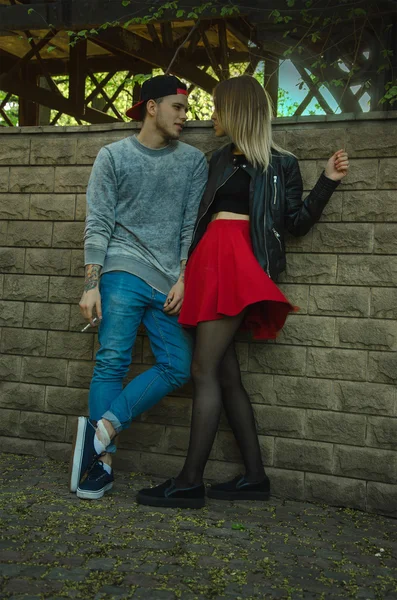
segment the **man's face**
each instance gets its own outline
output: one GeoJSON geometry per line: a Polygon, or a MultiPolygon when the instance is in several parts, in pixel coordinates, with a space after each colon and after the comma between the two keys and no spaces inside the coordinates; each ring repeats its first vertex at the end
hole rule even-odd
{"type": "Polygon", "coordinates": [[[175,95],[167,96],[158,104],[156,104],[156,112],[155,119],[156,127],[159,129],[166,139],[178,139],[183,129],[183,127],[187,119],[186,113],[188,108],[188,103],[187,96],[183,94],[179,94],[175,95]]]}

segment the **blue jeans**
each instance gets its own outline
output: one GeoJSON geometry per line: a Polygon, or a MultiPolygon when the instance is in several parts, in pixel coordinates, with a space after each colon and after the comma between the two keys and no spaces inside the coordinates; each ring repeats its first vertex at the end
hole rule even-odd
{"type": "MultiPolygon", "coordinates": [[[[192,340],[179,324],[177,316],[170,316],[163,312],[166,295],[152,288],[140,278],[126,272],[116,271],[103,274],[100,284],[103,318],[99,328],[99,347],[89,394],[89,408],[90,418],[97,421],[103,417],[110,421],[117,433],[128,427],[133,419],[149,409],[170,392],[186,383],[190,376],[190,368],[192,353],[192,340]],[[127,373],[131,362],[132,349],[135,343],[138,329],[141,322],[145,326],[156,362],[150,369],[136,377],[123,390],[123,380],[127,373]]],[[[115,452],[116,448],[114,443],[107,448],[107,452],[115,452]]]]}

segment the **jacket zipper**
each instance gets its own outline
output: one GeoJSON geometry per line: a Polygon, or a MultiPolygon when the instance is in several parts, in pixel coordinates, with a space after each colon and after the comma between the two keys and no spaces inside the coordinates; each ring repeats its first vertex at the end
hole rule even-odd
{"type": "Polygon", "coordinates": [[[202,219],[204,218],[212,204],[214,200],[216,194],[219,189],[225,185],[227,181],[231,178],[238,169],[240,167],[236,167],[227,179],[217,188],[216,189],[210,202],[206,210],[201,217],[197,223],[192,236],[192,241],[193,241],[197,230],[200,224],[202,219]]]}
{"type": "MultiPolygon", "coordinates": [[[[266,265],[266,269],[267,275],[271,278],[270,274],[269,263],[269,259],[267,246],[266,239],[266,227],[267,215],[266,208],[266,204],[265,202],[264,213],[264,240],[266,256],[266,261],[267,261],[266,265]]],[[[267,184],[268,174],[266,171],[266,187],[267,189],[267,184]]]]}
{"type": "Polygon", "coordinates": [[[281,237],[280,235],[274,227],[273,226],[272,231],[276,238],[279,243],[280,249],[282,252],[282,248],[281,237]]]}
{"type": "Polygon", "coordinates": [[[277,175],[275,175],[273,176],[274,192],[274,198],[273,202],[274,206],[276,204],[277,196],[277,175]]]}

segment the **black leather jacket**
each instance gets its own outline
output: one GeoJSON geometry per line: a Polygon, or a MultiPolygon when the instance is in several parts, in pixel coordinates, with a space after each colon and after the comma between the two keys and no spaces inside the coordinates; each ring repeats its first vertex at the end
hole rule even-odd
{"type": "MultiPolygon", "coordinates": [[[[285,230],[295,236],[304,236],[319,219],[333,192],[339,183],[328,178],[322,173],[313,189],[302,202],[303,184],[298,162],[295,157],[272,150],[271,164],[265,173],[248,163],[244,167],[251,177],[250,188],[250,231],[255,256],[262,267],[272,279],[276,278],[286,267],[285,250],[285,230]]],[[[208,182],[200,205],[189,253],[189,257],[202,237],[211,219],[210,207],[217,191],[233,174],[237,168],[233,163],[233,145],[229,144],[214,153],[210,161],[208,182]]]]}

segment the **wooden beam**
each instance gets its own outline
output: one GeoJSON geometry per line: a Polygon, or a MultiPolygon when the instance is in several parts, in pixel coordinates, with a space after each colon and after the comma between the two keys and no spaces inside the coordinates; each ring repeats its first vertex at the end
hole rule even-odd
{"type": "Polygon", "coordinates": [[[32,34],[29,30],[25,30],[25,35],[31,47],[35,52],[35,56],[37,61],[46,80],[50,89],[55,92],[59,92],[58,88],[52,79],[46,68],[42,59],[40,53],[37,49],[36,44],[32,38],[32,34]]]}
{"type": "Polygon", "coordinates": [[[133,96],[132,99],[133,104],[134,104],[140,101],[141,86],[142,85],[137,82],[134,82],[134,85],[132,95],[133,96]]]}
{"type": "Polygon", "coordinates": [[[292,61],[299,74],[304,82],[312,93],[312,94],[317,100],[319,104],[326,114],[334,114],[334,112],[331,108],[328,103],[322,95],[318,87],[313,82],[310,76],[302,66],[296,62],[292,61]]]}
{"type": "Polygon", "coordinates": [[[28,52],[21,58],[5,73],[0,76],[0,89],[3,80],[9,77],[11,78],[14,74],[20,70],[25,64],[43,48],[47,45],[49,41],[53,38],[56,32],[51,30],[44,37],[44,38],[34,45],[29,52],[28,52]]]}
{"type": "Polygon", "coordinates": [[[9,118],[6,112],[1,108],[0,109],[0,114],[5,122],[7,123],[7,125],[11,127],[14,126],[12,122],[9,118]]]}
{"type": "Polygon", "coordinates": [[[4,99],[3,100],[0,104],[0,109],[3,109],[10,99],[12,95],[11,93],[7,93],[4,99]]]}
{"type": "MultiPolygon", "coordinates": [[[[87,97],[85,100],[86,105],[87,104],[92,101],[95,97],[99,95],[101,91],[99,88],[95,88],[87,97]]],[[[111,80],[115,73],[114,71],[110,71],[104,78],[101,83],[105,85],[111,80]]]]}
{"type": "MultiPolygon", "coordinates": [[[[87,72],[89,68],[92,72],[125,71],[132,69],[138,73],[144,72],[147,67],[147,63],[131,57],[127,58],[123,58],[112,55],[87,57],[87,72]]],[[[69,71],[69,57],[62,59],[54,58],[42,59],[42,62],[48,74],[53,75],[68,75],[69,71]]],[[[13,66],[20,60],[15,56],[5,52],[0,49],[0,73],[6,73],[13,66]]],[[[41,75],[42,71],[36,62],[30,62],[29,68],[38,75],[41,75]]]]}
{"type": "Polygon", "coordinates": [[[307,94],[295,111],[293,116],[300,116],[311,102],[314,96],[313,92],[310,89],[307,94]]]}
{"type": "MultiPolygon", "coordinates": [[[[18,120],[19,126],[38,126],[39,107],[37,103],[30,97],[19,97],[19,118],[18,120]]],[[[24,86],[29,85],[35,86],[37,83],[37,76],[31,74],[25,65],[22,69],[20,84],[24,86]]]]}
{"type": "Polygon", "coordinates": [[[119,122],[119,120],[99,111],[88,107],[84,115],[79,114],[75,106],[67,99],[60,95],[18,79],[4,80],[0,88],[4,91],[9,92],[24,99],[50,108],[72,116],[76,118],[79,118],[91,123],[106,123],[119,122]]]}
{"type": "MultiPolygon", "coordinates": [[[[5,30],[43,29],[43,23],[51,24],[58,29],[77,30],[95,28],[107,22],[126,22],[131,16],[131,5],[123,6],[122,1],[104,0],[97,2],[90,0],[56,0],[50,3],[44,2],[35,3],[33,11],[29,13],[30,5],[0,6],[0,18],[1,28],[5,30]]],[[[149,10],[156,2],[147,0],[134,0],[133,16],[136,18],[148,16],[149,10]]],[[[261,10],[264,3],[274,3],[274,0],[250,0],[250,9],[245,8],[243,0],[239,0],[235,3],[240,4],[241,15],[252,12],[251,7],[258,6],[261,10]]],[[[222,4],[212,13],[213,6],[208,6],[201,15],[204,18],[212,19],[221,16],[222,4]]],[[[181,20],[187,20],[185,15],[197,6],[197,0],[184,0],[183,8],[187,11],[181,20]]],[[[160,21],[164,22],[173,20],[177,21],[175,10],[165,10],[160,21]]]]}
{"type": "Polygon", "coordinates": [[[251,43],[256,43],[256,41],[253,37],[253,27],[251,30],[242,19],[230,19],[226,21],[227,25],[227,28],[234,37],[240,41],[240,43],[247,47],[251,47],[251,43]]]}
{"type": "Polygon", "coordinates": [[[255,56],[255,57],[251,55],[249,58],[249,63],[244,73],[246,75],[253,75],[261,59],[259,56],[255,56]]]}
{"type": "Polygon", "coordinates": [[[222,81],[224,78],[222,71],[219,66],[219,64],[216,58],[212,48],[210,44],[206,34],[205,28],[202,24],[200,27],[201,35],[204,45],[206,51],[208,55],[211,65],[219,80],[222,81]]]}
{"type": "MultiPolygon", "coordinates": [[[[131,69],[136,73],[148,73],[148,62],[145,62],[131,56],[122,55],[110,55],[87,57],[87,71],[90,70],[95,73],[101,72],[118,71],[127,71],[131,69]]],[[[42,63],[49,75],[68,75],[69,71],[69,58],[62,59],[52,58],[42,59],[42,63]]],[[[211,66],[209,60],[207,53],[204,48],[198,48],[189,59],[190,46],[187,50],[181,50],[181,57],[186,62],[207,67],[211,66]]],[[[5,72],[15,65],[18,59],[14,56],[0,50],[0,73],[5,72]]],[[[231,50],[229,53],[230,63],[237,63],[248,62],[251,55],[247,52],[242,52],[231,50]]],[[[29,64],[29,68],[38,75],[42,75],[42,70],[35,60],[29,64]]],[[[220,64],[220,52],[219,48],[213,48],[214,55],[220,64]]]]}
{"type": "Polygon", "coordinates": [[[229,61],[229,56],[227,38],[227,33],[226,22],[223,20],[219,20],[218,23],[219,51],[220,49],[220,62],[222,69],[222,74],[224,79],[230,78],[229,61]]]}
{"type": "Polygon", "coordinates": [[[133,76],[133,72],[128,72],[127,76],[126,77],[125,76],[123,81],[114,92],[112,96],[110,97],[110,101],[104,106],[103,111],[103,112],[107,112],[108,108],[113,105],[113,104],[120,94],[125,88],[126,82],[129,79],[133,76]]]}
{"type": "MultiPolygon", "coordinates": [[[[121,115],[114,105],[112,101],[109,97],[105,89],[105,87],[103,83],[98,81],[93,73],[89,73],[89,76],[93,82],[97,89],[101,90],[102,97],[106,100],[107,104],[107,106],[111,108],[118,119],[122,121],[123,119],[121,115]]],[[[104,109],[105,113],[106,109],[104,109]]]]}
{"type": "Polygon", "coordinates": [[[160,24],[162,40],[163,40],[163,46],[166,48],[171,49],[173,46],[173,39],[172,26],[170,22],[165,22],[160,24]]]}
{"type": "MultiPolygon", "coordinates": [[[[335,99],[343,112],[361,113],[362,109],[357,99],[350,88],[347,79],[348,75],[340,69],[334,66],[328,66],[321,70],[308,66],[308,67],[312,73],[325,83],[340,79],[346,79],[346,85],[343,87],[333,85],[329,85],[328,89],[335,99]]],[[[327,63],[331,63],[337,60],[338,56],[335,50],[330,50],[327,54],[327,63]]],[[[310,64],[312,63],[312,59],[310,59],[310,64]]]]}
{"type": "MultiPolygon", "coordinates": [[[[100,35],[90,38],[90,41],[108,50],[114,54],[123,58],[130,57],[136,57],[141,59],[153,66],[161,67],[166,70],[174,55],[174,51],[166,49],[157,50],[152,43],[127,30],[119,28],[104,30],[100,35]]],[[[185,78],[210,93],[217,83],[216,79],[205,73],[180,56],[179,55],[172,68],[172,72],[179,77],[185,78]]]]}
{"type": "Polygon", "coordinates": [[[156,29],[154,25],[152,24],[147,24],[147,29],[150,36],[154,45],[157,49],[161,48],[161,42],[156,29]]]}
{"type": "Polygon", "coordinates": [[[7,93],[5,97],[1,103],[0,104],[0,114],[1,114],[3,118],[9,126],[13,126],[12,122],[5,111],[4,108],[10,99],[12,95],[11,93],[7,93]]]}
{"type": "Polygon", "coordinates": [[[191,37],[189,45],[186,51],[186,56],[188,57],[192,57],[194,53],[201,38],[201,34],[199,28],[196,28],[191,37]]]}
{"type": "Polygon", "coordinates": [[[267,57],[264,62],[265,73],[264,74],[264,87],[269,94],[271,98],[273,104],[274,112],[274,116],[277,116],[278,95],[279,79],[279,63],[271,58],[267,57]]]}
{"type": "Polygon", "coordinates": [[[87,39],[82,39],[70,47],[69,56],[69,99],[76,107],[78,113],[83,115],[85,111],[85,86],[87,70],[87,39]]]}
{"type": "MultiPolygon", "coordinates": [[[[131,7],[133,3],[133,16],[138,18],[148,16],[150,7],[162,3],[152,0],[136,0],[130,5],[124,6],[121,1],[105,0],[98,2],[91,0],[56,0],[52,2],[35,2],[33,6],[21,4],[0,6],[0,21],[2,30],[20,30],[29,29],[36,30],[43,29],[43,23],[51,24],[58,29],[75,30],[95,28],[106,22],[124,22],[131,17],[131,7]],[[28,10],[33,7],[34,11],[29,14],[28,10]]],[[[279,7],[275,0],[235,0],[234,4],[238,7],[241,15],[246,17],[252,23],[262,23],[272,21],[270,15],[275,6],[279,7]]],[[[395,0],[378,0],[371,18],[381,18],[395,13],[395,0]]],[[[313,16],[318,15],[322,18],[333,13],[335,9],[336,2],[328,2],[326,8],[322,2],[318,2],[310,9],[313,16]]],[[[215,6],[209,5],[200,16],[204,19],[212,19],[222,17],[221,12],[224,2],[218,2],[215,6]],[[215,8],[215,13],[211,12],[215,8]]],[[[197,0],[184,0],[183,7],[186,11],[185,15],[178,20],[186,20],[186,14],[197,5],[197,0]]],[[[174,10],[165,10],[160,21],[177,20],[174,10]]],[[[359,21],[369,17],[366,15],[355,19],[359,21]]],[[[285,10],[287,14],[291,11],[286,6],[285,10]]],[[[286,24],[285,29],[289,28],[290,24],[286,24]]],[[[304,7],[301,1],[300,6],[304,7]]]]}
{"type": "Polygon", "coordinates": [[[370,110],[374,111],[394,109],[392,105],[387,102],[380,104],[380,99],[384,96],[386,83],[392,79],[392,74],[396,78],[397,58],[397,15],[395,13],[392,19],[392,25],[387,32],[383,32],[379,40],[374,38],[371,49],[371,53],[378,67],[383,64],[389,63],[389,68],[376,73],[373,78],[370,90],[371,101],[370,102],[370,110]],[[388,60],[383,56],[381,51],[386,48],[393,49],[393,54],[388,60]]]}

